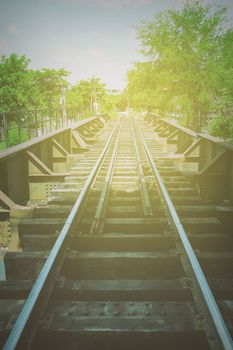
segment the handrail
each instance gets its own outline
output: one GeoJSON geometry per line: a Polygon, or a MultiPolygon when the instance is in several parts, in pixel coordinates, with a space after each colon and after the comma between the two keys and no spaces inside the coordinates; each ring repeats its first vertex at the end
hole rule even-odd
{"type": "Polygon", "coordinates": [[[177,124],[171,121],[165,119],[159,116],[152,113],[148,113],[147,116],[151,116],[154,117],[168,125],[192,137],[197,138],[197,137],[202,139],[213,143],[219,146],[221,146],[232,151],[233,151],[233,145],[225,140],[219,137],[217,137],[207,134],[200,132],[196,132],[188,128],[177,124]]]}
{"type": "Polygon", "coordinates": [[[84,125],[99,118],[99,116],[95,116],[97,117],[91,117],[87,119],[78,122],[74,125],[70,126],[66,126],[59,129],[57,129],[46,134],[36,137],[32,139],[19,144],[11,147],[7,149],[0,152],[0,160],[13,156],[17,153],[27,149],[30,147],[35,145],[59,134],[62,132],[70,130],[75,129],[84,125]]]}
{"type": "Polygon", "coordinates": [[[178,130],[185,133],[190,136],[194,137],[198,136],[198,133],[192,130],[185,127],[172,122],[172,121],[165,120],[165,119],[159,116],[152,113],[149,113],[145,116],[152,116],[157,118],[161,121],[170,126],[174,127],[178,130]]]}
{"type": "MultiPolygon", "coordinates": [[[[89,175],[73,207],[54,245],[51,250],[47,259],[20,313],[2,350],[10,350],[19,349],[23,346],[22,341],[23,338],[30,327],[30,322],[33,317],[38,311],[36,307],[43,296],[43,303],[47,303],[48,293],[50,293],[50,289],[48,287],[46,293],[45,289],[49,282],[52,273],[55,269],[56,264],[62,252],[64,256],[64,246],[67,245],[67,239],[79,212],[84,199],[91,185],[94,180],[99,168],[101,165],[106,153],[110,146],[114,136],[118,131],[121,119],[119,119],[110,136],[104,148],[89,175]],[[44,292],[47,296],[47,298],[43,294],[44,292]]],[[[24,346],[22,349],[26,350],[24,346]]]]}

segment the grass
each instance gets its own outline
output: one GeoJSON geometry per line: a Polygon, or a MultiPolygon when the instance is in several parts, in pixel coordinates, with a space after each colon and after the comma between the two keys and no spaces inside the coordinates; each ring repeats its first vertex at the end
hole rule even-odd
{"type": "MultiPolygon", "coordinates": [[[[26,141],[29,140],[28,130],[22,129],[21,130],[21,138],[20,136],[19,129],[14,127],[10,129],[9,128],[8,135],[9,141],[9,145],[7,146],[11,147],[14,146],[18,144],[26,141]]],[[[0,151],[1,151],[7,148],[6,141],[1,141],[0,144],[0,151]]]]}

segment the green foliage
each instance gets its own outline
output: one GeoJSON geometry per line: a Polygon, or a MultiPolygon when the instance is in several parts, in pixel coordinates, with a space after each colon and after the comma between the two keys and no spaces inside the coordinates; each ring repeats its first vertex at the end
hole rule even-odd
{"type": "Polygon", "coordinates": [[[13,146],[16,145],[21,142],[27,141],[29,139],[28,130],[26,129],[22,129],[19,134],[19,130],[16,123],[13,124],[15,125],[11,125],[11,129],[9,131],[9,146],[13,146]]]}
{"type": "Polygon", "coordinates": [[[11,54],[8,58],[4,56],[0,58],[0,112],[15,111],[9,114],[8,123],[13,123],[16,119],[19,125],[21,122],[21,111],[31,109],[42,110],[52,117],[52,111],[61,107],[61,96],[66,94],[66,105],[69,112],[69,116],[75,116],[78,112],[87,114],[98,110],[102,112],[111,112],[117,108],[121,110],[125,109],[127,105],[127,101],[125,97],[121,97],[108,94],[104,83],[102,83],[100,78],[93,77],[86,80],[81,80],[76,84],[70,87],[66,79],[70,73],[63,69],[52,69],[44,68],[40,70],[31,70],[29,67],[30,60],[23,56],[19,56],[15,54],[11,54]]]}
{"type": "MultiPolygon", "coordinates": [[[[9,147],[14,146],[20,143],[21,142],[27,141],[29,138],[28,130],[25,128],[20,128],[20,131],[16,122],[12,122],[10,127],[8,131],[8,140],[9,144],[8,145],[9,147]]],[[[0,144],[0,150],[2,150],[6,148],[6,141],[2,141],[1,139],[0,144]]]]}
{"type": "Polygon", "coordinates": [[[63,69],[52,69],[44,68],[40,70],[31,71],[30,74],[32,78],[34,92],[33,97],[31,103],[37,108],[44,108],[48,110],[51,110],[59,107],[60,101],[61,96],[64,90],[68,87],[68,83],[65,79],[70,73],[63,69]]]}
{"type": "Polygon", "coordinates": [[[63,112],[62,107],[66,98],[67,114],[68,118],[75,118],[79,112],[86,117],[92,115],[98,111],[111,113],[116,109],[117,97],[107,94],[106,87],[99,78],[94,77],[87,80],[81,80],[75,86],[70,86],[66,79],[70,73],[63,69],[52,69],[44,68],[40,70],[33,70],[29,68],[30,60],[23,56],[19,56],[13,53],[8,57],[4,56],[0,57],[0,113],[3,112],[0,116],[1,125],[5,128],[5,137],[0,143],[0,149],[4,149],[8,146],[12,146],[29,138],[29,123],[32,130],[35,126],[35,115],[38,121],[42,117],[56,118],[56,126],[60,125],[59,118],[63,112]],[[32,109],[32,113],[28,112],[32,109]]]}
{"type": "Polygon", "coordinates": [[[209,126],[208,131],[214,136],[219,136],[232,142],[233,140],[233,118],[229,117],[225,117],[221,115],[220,116],[216,116],[209,124],[209,126]]]}
{"type": "Polygon", "coordinates": [[[218,92],[216,96],[216,112],[225,116],[229,115],[230,110],[232,114],[233,100],[233,78],[232,80],[233,74],[233,29],[231,28],[223,35],[221,45],[221,49],[222,53],[220,58],[217,72],[219,77],[218,82],[218,92]]]}
{"type": "Polygon", "coordinates": [[[116,106],[117,98],[118,96],[113,95],[109,94],[106,94],[103,99],[101,105],[101,112],[106,113],[111,113],[116,110],[116,106]]]}
{"type": "Polygon", "coordinates": [[[15,120],[20,125],[22,122],[21,112],[30,109],[42,110],[44,114],[48,114],[51,118],[55,110],[61,108],[61,97],[66,95],[66,104],[69,117],[77,116],[77,113],[85,113],[86,116],[90,114],[90,111],[95,113],[98,109],[102,112],[109,112],[115,110],[116,106],[116,99],[112,96],[108,95],[105,84],[101,82],[100,78],[93,77],[86,80],[81,80],[73,86],[69,85],[66,79],[70,73],[63,69],[52,69],[44,68],[40,70],[31,70],[29,67],[30,60],[23,56],[12,54],[8,57],[2,56],[0,59],[0,112],[12,111],[7,116],[7,123],[12,124],[15,120]]]}
{"type": "Polygon", "coordinates": [[[28,71],[28,66],[30,61],[24,56],[20,57],[13,53],[9,57],[3,56],[0,59],[0,111],[6,111],[26,106],[29,102],[29,92],[31,84],[31,77],[28,71]]]}
{"type": "Polygon", "coordinates": [[[76,109],[78,113],[79,112],[83,111],[83,100],[82,96],[78,93],[76,86],[72,86],[67,90],[66,101],[67,106],[71,109],[76,109]]]}
{"type": "Polygon", "coordinates": [[[127,109],[128,105],[128,99],[126,94],[123,93],[119,95],[111,94],[106,94],[104,98],[102,103],[101,110],[104,114],[106,112],[110,114],[111,114],[118,111],[124,111],[127,109]]]}
{"type": "Polygon", "coordinates": [[[76,84],[69,89],[67,93],[67,106],[75,108],[79,111],[87,111],[89,110],[94,111],[96,107],[96,104],[98,104],[102,110],[102,106],[105,102],[106,98],[106,88],[105,84],[101,82],[100,78],[93,78],[86,80],[81,80],[76,84]]]}
{"type": "Polygon", "coordinates": [[[225,31],[224,23],[226,8],[215,8],[206,6],[200,1],[186,1],[180,10],[170,9],[159,14],[151,21],[144,21],[138,29],[138,38],[141,42],[143,54],[147,57],[147,62],[136,63],[133,69],[128,72],[128,83],[127,92],[131,106],[140,110],[159,110],[162,115],[170,112],[186,115],[185,120],[186,125],[196,130],[200,130],[205,123],[210,112],[222,112],[226,106],[232,106],[233,83],[232,79],[233,67],[233,37],[232,30],[225,31]]]}
{"type": "Polygon", "coordinates": [[[5,111],[23,109],[42,108],[49,110],[59,106],[62,89],[66,88],[69,85],[65,79],[69,73],[63,69],[54,69],[30,70],[29,67],[30,60],[24,55],[20,57],[14,53],[8,57],[2,56],[0,59],[0,111],[7,112],[5,111]]]}
{"type": "Polygon", "coordinates": [[[128,102],[127,97],[123,94],[118,96],[117,95],[116,104],[116,108],[118,111],[122,111],[122,112],[126,110],[128,106],[128,102]]]}

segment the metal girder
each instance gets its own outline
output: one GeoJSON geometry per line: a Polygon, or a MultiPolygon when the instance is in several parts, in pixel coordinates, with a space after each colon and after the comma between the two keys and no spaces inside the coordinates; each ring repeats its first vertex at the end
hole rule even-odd
{"type": "Polygon", "coordinates": [[[77,147],[83,149],[87,149],[89,148],[87,144],[84,139],[84,137],[79,134],[76,130],[73,130],[72,133],[72,138],[77,147]]]}
{"type": "Polygon", "coordinates": [[[53,174],[52,170],[43,163],[36,155],[29,151],[27,151],[28,158],[29,160],[41,173],[49,175],[53,175],[53,174]]]}
{"type": "Polygon", "coordinates": [[[195,180],[198,186],[200,194],[203,198],[221,199],[223,200],[229,198],[231,194],[228,190],[230,181],[230,157],[229,150],[225,149],[221,149],[223,150],[217,154],[204,165],[195,176],[195,180]]]}
{"type": "Polygon", "coordinates": [[[66,150],[56,139],[52,138],[52,141],[54,146],[62,156],[67,157],[69,154],[66,150]]]}
{"type": "Polygon", "coordinates": [[[3,203],[6,207],[10,209],[16,205],[16,203],[12,200],[4,193],[1,190],[0,192],[0,203],[3,203]]]}
{"type": "MultiPolygon", "coordinates": [[[[32,162],[37,167],[39,172],[52,175],[53,171],[52,169],[53,163],[53,147],[55,147],[65,157],[72,152],[71,142],[72,140],[72,130],[78,130],[87,124],[97,121],[103,117],[100,116],[94,117],[78,122],[74,127],[65,127],[42,136],[40,136],[18,145],[10,148],[7,150],[0,153],[0,182],[1,190],[3,190],[6,195],[18,204],[24,205],[28,202],[30,194],[29,187],[29,174],[28,157],[32,162]],[[27,152],[30,152],[29,157],[27,152]]],[[[63,162],[66,158],[60,158],[59,161],[63,162]]],[[[88,144],[92,142],[92,140],[88,140],[88,144]]],[[[54,159],[56,162],[59,159],[54,159]]]]}

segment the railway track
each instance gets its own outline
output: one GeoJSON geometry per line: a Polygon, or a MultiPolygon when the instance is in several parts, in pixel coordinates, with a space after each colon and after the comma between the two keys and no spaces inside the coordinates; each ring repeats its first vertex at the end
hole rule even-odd
{"type": "Polygon", "coordinates": [[[89,151],[76,156],[70,174],[61,188],[54,191],[47,205],[34,207],[32,218],[21,220],[19,230],[22,252],[5,254],[5,264],[8,279],[0,287],[2,349],[6,350],[15,349],[135,349],[232,349],[233,304],[232,253],[233,244],[231,221],[232,211],[219,203],[203,200],[190,179],[176,169],[163,143],[149,124],[134,118],[122,118],[117,121],[110,121],[100,134],[97,142],[89,151]]]}

